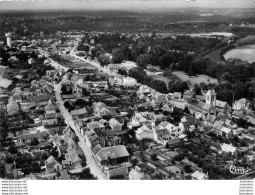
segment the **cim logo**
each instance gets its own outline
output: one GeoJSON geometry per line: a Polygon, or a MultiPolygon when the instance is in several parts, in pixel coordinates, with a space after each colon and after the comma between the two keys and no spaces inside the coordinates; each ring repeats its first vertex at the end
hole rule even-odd
{"type": "Polygon", "coordinates": [[[232,164],[232,165],[229,166],[229,171],[233,174],[244,174],[248,173],[251,169],[247,168],[246,169],[242,167],[236,167],[236,166],[232,164]]]}

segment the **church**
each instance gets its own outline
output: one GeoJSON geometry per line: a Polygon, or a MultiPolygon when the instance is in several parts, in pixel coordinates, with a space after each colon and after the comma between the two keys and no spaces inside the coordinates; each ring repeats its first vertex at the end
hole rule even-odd
{"type": "Polygon", "coordinates": [[[216,112],[216,94],[214,90],[208,90],[206,94],[205,95],[205,102],[198,100],[194,98],[191,98],[188,102],[188,107],[191,113],[195,115],[195,118],[199,119],[203,119],[209,114],[214,115],[216,112]]]}

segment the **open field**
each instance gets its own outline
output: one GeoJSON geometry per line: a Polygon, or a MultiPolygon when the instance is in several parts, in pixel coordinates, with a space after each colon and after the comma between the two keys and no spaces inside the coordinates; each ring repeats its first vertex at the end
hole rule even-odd
{"type": "Polygon", "coordinates": [[[190,81],[192,85],[197,84],[201,84],[199,83],[203,82],[207,84],[212,83],[216,83],[218,82],[217,79],[215,79],[206,75],[189,76],[184,72],[182,71],[174,71],[173,74],[174,74],[180,78],[181,80],[186,81],[190,81]]]}

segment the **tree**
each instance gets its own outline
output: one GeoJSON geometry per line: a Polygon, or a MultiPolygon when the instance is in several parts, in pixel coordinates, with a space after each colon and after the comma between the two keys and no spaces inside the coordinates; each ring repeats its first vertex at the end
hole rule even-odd
{"type": "Polygon", "coordinates": [[[68,110],[73,108],[73,106],[69,101],[65,101],[64,104],[65,108],[68,109],[68,110]]]}
{"type": "Polygon", "coordinates": [[[184,171],[187,173],[192,173],[193,171],[192,167],[189,165],[185,165],[184,167],[184,171]]]}
{"type": "Polygon", "coordinates": [[[56,158],[58,158],[59,154],[59,153],[56,148],[53,148],[51,151],[51,155],[56,158]]]}
{"type": "Polygon", "coordinates": [[[16,154],[18,152],[17,148],[13,145],[10,145],[8,149],[8,152],[12,154],[16,154]]]}
{"type": "Polygon", "coordinates": [[[229,72],[227,72],[223,73],[220,77],[220,82],[222,82],[226,81],[231,83],[233,81],[233,77],[232,76],[229,72]]]}
{"type": "Polygon", "coordinates": [[[162,69],[169,68],[170,65],[173,61],[173,59],[171,55],[169,54],[166,54],[162,55],[159,59],[159,64],[162,69]]]}
{"type": "Polygon", "coordinates": [[[163,76],[169,77],[172,76],[172,71],[168,68],[166,68],[163,72],[163,76]]]}
{"type": "Polygon", "coordinates": [[[30,144],[33,145],[38,145],[39,144],[39,140],[37,138],[33,138],[35,139],[32,139],[30,144]]]}
{"type": "Polygon", "coordinates": [[[125,76],[129,75],[128,74],[126,70],[124,69],[118,69],[118,74],[125,76]]]}
{"type": "Polygon", "coordinates": [[[131,158],[131,162],[132,166],[136,166],[138,163],[139,162],[137,158],[133,158],[132,160],[131,158]]]}
{"type": "Polygon", "coordinates": [[[104,66],[110,64],[110,57],[104,54],[100,54],[98,58],[99,63],[100,61],[101,66],[104,66]]]}
{"type": "Polygon", "coordinates": [[[112,62],[115,63],[120,63],[124,60],[124,56],[122,50],[118,48],[116,48],[112,50],[112,62]]]}
{"type": "Polygon", "coordinates": [[[153,161],[157,161],[157,153],[154,153],[150,155],[150,157],[153,161]]]}
{"type": "Polygon", "coordinates": [[[132,148],[128,147],[126,148],[130,156],[133,156],[133,152],[132,148]]]}
{"type": "Polygon", "coordinates": [[[95,178],[91,173],[89,168],[85,168],[82,172],[80,176],[80,179],[89,180],[94,180],[95,178]]]}
{"type": "Polygon", "coordinates": [[[194,90],[196,95],[201,95],[202,94],[201,89],[198,84],[195,84],[194,86],[194,90]]]}
{"type": "Polygon", "coordinates": [[[151,60],[151,56],[148,54],[143,54],[139,56],[138,55],[137,61],[137,65],[140,67],[145,68],[149,63],[150,65],[151,60]]]}
{"type": "Polygon", "coordinates": [[[89,46],[87,45],[85,45],[81,43],[77,46],[76,50],[77,48],[77,51],[83,51],[88,52],[89,50],[89,46]]]}
{"type": "Polygon", "coordinates": [[[43,161],[43,162],[47,160],[48,158],[48,157],[47,153],[43,153],[41,157],[41,161],[43,161]]]}
{"type": "Polygon", "coordinates": [[[180,161],[184,159],[184,156],[181,154],[179,154],[173,157],[174,162],[175,161],[180,161]]]}

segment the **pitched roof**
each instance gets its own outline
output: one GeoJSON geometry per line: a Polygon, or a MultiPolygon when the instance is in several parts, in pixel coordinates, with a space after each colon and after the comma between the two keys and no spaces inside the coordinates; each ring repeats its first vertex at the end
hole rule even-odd
{"type": "Polygon", "coordinates": [[[176,144],[181,142],[181,139],[177,138],[172,139],[168,140],[168,144],[171,145],[176,144]]]}
{"type": "Polygon", "coordinates": [[[164,121],[160,123],[156,128],[157,129],[165,129],[168,125],[172,124],[166,121],[164,121]]]}
{"type": "Polygon", "coordinates": [[[226,106],[227,104],[227,102],[219,101],[221,100],[216,100],[216,107],[218,107],[222,108],[226,106]]]}
{"type": "Polygon", "coordinates": [[[196,180],[201,180],[205,178],[206,176],[207,175],[199,171],[195,171],[191,176],[194,178],[198,179],[196,180]]]}
{"type": "Polygon", "coordinates": [[[138,134],[138,135],[144,132],[149,133],[153,133],[153,131],[149,128],[147,126],[143,125],[142,127],[138,128],[138,131],[137,129],[136,134],[138,134]]]}
{"type": "Polygon", "coordinates": [[[92,150],[96,155],[102,148],[100,144],[99,144],[98,144],[92,148],[92,150]]]}
{"type": "Polygon", "coordinates": [[[5,89],[9,87],[12,83],[12,81],[7,79],[0,76],[0,86],[1,88],[5,88],[5,89]]]}
{"type": "Polygon", "coordinates": [[[108,160],[108,158],[113,159],[124,157],[128,157],[129,155],[128,151],[127,151],[125,146],[123,145],[120,145],[116,146],[102,148],[96,155],[97,157],[100,161],[108,160]]]}
{"type": "Polygon", "coordinates": [[[87,113],[87,111],[85,107],[80,109],[74,110],[73,110],[69,113],[74,116],[85,114],[87,113]]]}
{"type": "Polygon", "coordinates": [[[4,66],[0,66],[0,77],[4,77],[4,76],[6,72],[6,68],[8,68],[4,66]]]}
{"type": "Polygon", "coordinates": [[[231,131],[231,129],[224,127],[222,127],[221,131],[227,134],[229,134],[231,131]]]}
{"type": "Polygon", "coordinates": [[[235,153],[233,152],[235,152],[237,148],[231,145],[223,143],[225,144],[221,145],[221,147],[222,151],[227,152],[235,153]]]}
{"type": "Polygon", "coordinates": [[[157,135],[170,135],[169,131],[166,129],[158,129],[155,131],[157,135]]]}
{"type": "Polygon", "coordinates": [[[49,163],[54,163],[55,164],[57,162],[53,156],[52,155],[44,162],[48,164],[49,163]]]}
{"type": "Polygon", "coordinates": [[[209,114],[206,118],[206,121],[212,124],[215,122],[216,116],[212,115],[209,114]]]}
{"type": "Polygon", "coordinates": [[[203,113],[208,113],[209,111],[213,106],[199,100],[197,100],[193,98],[191,98],[188,102],[188,106],[189,108],[197,111],[203,113]]]}
{"type": "Polygon", "coordinates": [[[48,136],[48,132],[47,131],[43,131],[38,133],[24,134],[19,136],[20,139],[23,140],[32,139],[36,138],[40,138],[48,136]]]}
{"type": "Polygon", "coordinates": [[[118,126],[122,125],[119,121],[114,118],[113,118],[109,120],[109,124],[113,126],[118,126]]]}

